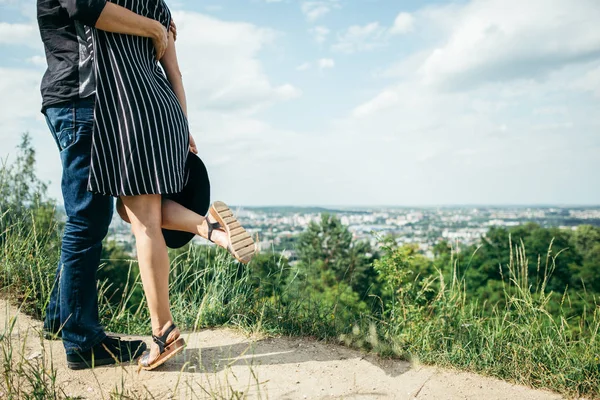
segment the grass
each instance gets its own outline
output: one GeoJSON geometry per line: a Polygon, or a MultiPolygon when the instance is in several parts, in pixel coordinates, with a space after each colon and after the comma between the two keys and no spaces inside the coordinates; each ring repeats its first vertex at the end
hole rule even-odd
{"type": "Polygon", "coordinates": [[[422,362],[477,372],[533,387],[550,389],[569,396],[586,396],[598,397],[600,390],[599,360],[600,346],[597,340],[600,323],[600,315],[597,308],[577,318],[568,319],[561,315],[552,315],[547,308],[550,298],[561,294],[546,293],[545,289],[549,273],[554,268],[555,258],[548,257],[543,265],[538,259],[537,269],[546,271],[543,283],[534,291],[530,285],[527,274],[529,262],[523,244],[515,245],[511,244],[509,274],[504,283],[505,306],[494,306],[492,313],[484,313],[476,300],[467,298],[461,281],[456,278],[447,286],[443,284],[433,300],[422,306],[410,308],[411,303],[426,290],[425,285],[421,286],[415,295],[407,294],[395,304],[406,309],[404,321],[392,327],[386,332],[396,347],[396,352],[417,358],[422,362]]]}
{"type": "MultiPolygon", "coordinates": [[[[28,357],[24,353],[24,343],[27,337],[19,336],[16,345],[13,336],[17,318],[13,316],[6,319],[6,326],[2,327],[2,334],[0,334],[0,353],[2,376],[0,384],[0,398],[13,399],[64,399],[68,398],[63,391],[57,384],[56,380],[57,372],[50,361],[45,358],[43,348],[44,342],[40,339],[42,346],[42,352],[28,357]]],[[[24,335],[36,335],[36,333],[28,331],[24,335]]]]}
{"type": "MultiPolygon", "coordinates": [[[[556,391],[567,396],[600,397],[600,388],[598,331],[600,327],[600,314],[596,307],[576,317],[568,317],[569,299],[563,296],[561,311],[551,313],[547,307],[550,298],[562,295],[546,291],[546,283],[556,260],[549,255],[546,260],[537,260],[537,269],[544,278],[541,285],[531,286],[527,273],[530,262],[523,245],[511,243],[509,274],[504,277],[503,302],[493,307],[491,314],[477,299],[468,298],[455,261],[448,268],[456,273],[446,274],[441,270],[434,276],[412,276],[410,256],[400,248],[389,248],[375,266],[388,287],[391,297],[380,302],[381,309],[348,317],[339,303],[326,309],[314,298],[294,292],[293,286],[282,286],[277,294],[262,298],[251,284],[250,270],[235,263],[224,252],[205,247],[194,247],[172,259],[170,290],[174,320],[183,328],[189,330],[218,326],[231,326],[247,331],[281,335],[304,336],[333,340],[375,352],[383,356],[403,358],[480,373],[517,383],[556,391]],[[452,276],[448,283],[443,277],[452,276]]],[[[39,232],[16,224],[4,230],[0,250],[0,282],[3,292],[30,314],[39,317],[44,309],[52,286],[58,250],[51,230],[39,232]]],[[[67,398],[55,384],[56,372],[48,360],[14,360],[15,349],[10,339],[10,325],[0,339],[4,377],[0,389],[9,398],[67,398]]],[[[149,335],[149,318],[144,300],[139,301],[140,283],[134,260],[129,263],[129,279],[116,300],[109,281],[100,283],[100,306],[104,324],[108,331],[149,335]]],[[[190,396],[222,398],[236,398],[244,395],[234,391],[227,382],[217,382],[213,386],[189,387],[190,396]]],[[[123,386],[110,395],[114,398],[152,398],[151,394],[132,394],[123,386]]]]}

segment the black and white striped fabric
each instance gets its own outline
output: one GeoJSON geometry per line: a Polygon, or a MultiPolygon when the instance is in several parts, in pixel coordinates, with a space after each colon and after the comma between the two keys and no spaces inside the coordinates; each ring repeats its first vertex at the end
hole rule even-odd
{"type": "MultiPolygon", "coordinates": [[[[155,52],[151,39],[142,37],[110,33],[93,29],[93,37],[96,79],[97,86],[91,164],[88,191],[116,196],[128,196],[146,194],[172,194],[182,191],[184,183],[185,164],[189,146],[189,132],[187,120],[172,88],[155,58],[155,52]]],[[[110,0],[112,2],[127,8],[136,13],[159,21],[168,29],[171,17],[170,11],[163,0],[110,0]]]]}

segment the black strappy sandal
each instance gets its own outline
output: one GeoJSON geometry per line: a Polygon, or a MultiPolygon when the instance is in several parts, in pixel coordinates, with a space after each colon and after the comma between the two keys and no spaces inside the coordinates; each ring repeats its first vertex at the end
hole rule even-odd
{"type": "Polygon", "coordinates": [[[208,240],[212,241],[211,236],[214,229],[224,229],[228,236],[228,244],[227,249],[231,255],[243,264],[248,264],[254,255],[256,250],[254,241],[250,235],[241,225],[227,205],[221,201],[217,201],[210,206],[209,213],[217,222],[213,223],[206,219],[208,227],[208,240]]]}
{"type": "Polygon", "coordinates": [[[212,242],[214,243],[212,240],[212,234],[215,229],[220,229],[222,228],[220,224],[217,222],[210,222],[207,217],[206,220],[207,225],[208,229],[208,232],[207,239],[212,242]]]}
{"type": "Polygon", "coordinates": [[[161,337],[152,335],[152,339],[159,346],[159,356],[150,363],[149,361],[150,351],[145,352],[140,358],[138,362],[140,369],[148,370],[152,370],[163,364],[168,360],[183,350],[185,346],[185,342],[183,338],[179,337],[171,342],[167,343],[168,336],[176,327],[173,323],[161,337]]]}

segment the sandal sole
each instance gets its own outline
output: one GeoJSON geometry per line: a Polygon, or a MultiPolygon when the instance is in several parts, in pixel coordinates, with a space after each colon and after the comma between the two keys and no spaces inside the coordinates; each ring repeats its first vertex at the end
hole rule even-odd
{"type": "Polygon", "coordinates": [[[162,365],[167,361],[173,357],[181,352],[187,346],[183,338],[178,338],[172,343],[165,347],[165,352],[162,353],[151,365],[145,366],[140,365],[139,367],[144,370],[149,371],[154,369],[162,365]]]}
{"type": "Polygon", "coordinates": [[[209,212],[212,217],[224,228],[228,235],[229,243],[228,250],[239,262],[246,264],[250,262],[256,251],[255,242],[247,231],[242,227],[240,223],[235,217],[229,207],[223,201],[216,201],[211,206],[209,212]]]}

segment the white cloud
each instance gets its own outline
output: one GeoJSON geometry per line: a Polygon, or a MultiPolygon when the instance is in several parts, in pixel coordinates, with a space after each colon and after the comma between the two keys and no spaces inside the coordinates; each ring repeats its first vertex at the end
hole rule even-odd
{"type": "Polygon", "coordinates": [[[44,181],[50,181],[54,183],[50,188],[51,195],[55,197],[60,196],[60,158],[55,143],[48,131],[44,118],[40,111],[41,107],[40,83],[43,73],[43,69],[13,68],[0,67],[0,92],[10,95],[0,96],[0,119],[2,123],[0,133],[0,160],[8,157],[12,160],[16,151],[16,147],[20,141],[20,135],[25,132],[29,132],[32,138],[32,142],[37,151],[37,174],[44,181]]]}
{"type": "Polygon", "coordinates": [[[369,23],[365,25],[353,25],[337,35],[337,41],[332,46],[332,50],[340,52],[350,54],[358,52],[368,51],[388,46],[391,35],[404,34],[410,32],[414,29],[415,19],[410,13],[402,12],[397,15],[393,25],[389,28],[381,25],[377,21],[369,23]]]}
{"type": "MultiPolygon", "coordinates": [[[[213,179],[214,194],[235,203],[246,203],[252,199],[256,202],[268,189],[271,181],[244,180],[237,182],[240,166],[264,174],[281,175],[281,182],[289,166],[280,173],[269,170],[283,161],[267,161],[276,158],[278,154],[285,154],[284,142],[296,143],[296,134],[275,129],[256,116],[258,111],[267,109],[270,105],[296,98],[303,93],[290,82],[275,82],[267,75],[259,58],[261,51],[276,42],[277,32],[247,23],[229,22],[196,13],[173,12],[178,24],[177,52],[187,96],[191,130],[195,137],[213,179]],[[255,187],[260,187],[263,192],[253,192],[255,187]]],[[[0,159],[13,152],[20,133],[26,130],[32,132],[36,148],[45,150],[38,152],[41,179],[52,180],[50,194],[60,199],[60,159],[40,111],[41,103],[39,87],[43,69],[20,69],[0,68],[0,90],[11,95],[0,98],[0,118],[3,122],[0,134],[0,159]]],[[[22,61],[37,65],[42,65],[42,58],[30,57],[22,61]]],[[[295,147],[302,149],[301,143],[295,147]]]]}
{"type": "Polygon", "coordinates": [[[307,62],[301,64],[296,67],[296,70],[301,71],[305,71],[311,68],[311,63],[307,62]]]}
{"type": "MultiPolygon", "coordinates": [[[[571,71],[553,75],[550,82],[531,82],[527,84],[505,83],[463,92],[440,92],[415,80],[402,81],[383,90],[370,100],[355,108],[352,116],[340,123],[339,130],[347,133],[350,137],[363,138],[360,148],[361,158],[378,161],[369,181],[366,176],[355,176],[356,182],[369,182],[374,187],[386,187],[386,182],[392,179],[396,187],[416,187],[420,193],[383,189],[379,191],[379,201],[384,202],[408,204],[465,203],[511,203],[592,202],[600,200],[600,192],[581,188],[589,178],[589,171],[600,168],[597,153],[600,149],[600,139],[596,133],[600,128],[600,121],[593,122],[589,116],[600,104],[579,103],[573,95],[565,91],[567,84],[580,71],[571,71]],[[559,105],[570,104],[564,113],[534,114],[536,106],[559,105]],[[557,159],[565,168],[554,168],[557,159]]],[[[359,151],[355,151],[349,156],[358,156],[359,151]]]]}
{"type": "MultiPolygon", "coordinates": [[[[369,182],[374,187],[385,187],[392,175],[395,187],[419,187],[418,194],[392,190],[379,192],[379,201],[385,203],[561,203],[598,203],[600,190],[589,190],[590,171],[600,170],[600,120],[592,117],[600,106],[600,52],[596,44],[599,32],[594,28],[600,9],[588,1],[577,2],[561,1],[524,3],[475,0],[461,6],[457,5],[425,8],[413,14],[421,38],[438,41],[426,47],[421,46],[382,75],[397,81],[382,88],[368,100],[355,107],[347,118],[338,121],[337,131],[347,133],[346,142],[360,141],[361,158],[370,159],[374,166],[370,171],[353,176],[357,182],[369,182]],[[563,167],[553,168],[558,159],[563,167]],[[384,174],[377,171],[395,171],[384,174]]],[[[349,151],[350,157],[358,156],[358,151],[349,151]]]]}
{"type": "Polygon", "coordinates": [[[400,12],[397,16],[391,29],[390,30],[390,34],[401,34],[411,32],[414,28],[414,17],[409,13],[404,12],[400,12]]]}
{"type": "Polygon", "coordinates": [[[363,26],[357,25],[350,26],[345,32],[338,34],[337,41],[331,48],[336,51],[349,54],[361,51],[367,51],[386,46],[386,29],[379,24],[379,22],[372,22],[363,26]]]}
{"type": "Polygon", "coordinates": [[[213,5],[207,5],[203,8],[207,11],[210,12],[216,12],[223,11],[224,7],[222,5],[218,5],[217,4],[213,5]]]}
{"type": "MultiPolygon", "coordinates": [[[[600,106],[600,60],[591,49],[597,32],[588,30],[596,14],[589,0],[564,3],[554,0],[539,9],[540,18],[523,2],[523,16],[498,10],[508,21],[501,21],[505,42],[483,28],[471,29],[473,45],[465,42],[457,48],[453,41],[472,22],[498,25],[493,10],[478,10],[493,6],[515,9],[513,1],[479,0],[429,7],[413,12],[414,25],[411,37],[391,37],[393,27],[376,25],[376,29],[359,26],[338,51],[358,52],[388,45],[389,53],[402,57],[392,69],[371,56],[360,68],[371,66],[385,72],[373,79],[357,72],[351,76],[357,84],[342,88],[330,98],[315,98],[322,106],[316,114],[300,106],[272,124],[265,121],[268,106],[302,95],[294,83],[269,77],[260,59],[263,51],[279,41],[277,32],[251,24],[223,21],[192,13],[175,14],[181,32],[177,44],[190,110],[190,125],[211,176],[213,196],[235,204],[351,204],[530,203],[597,203],[600,199],[600,189],[589,185],[600,166],[600,121],[595,117],[600,106]],[[339,109],[327,108],[339,98],[348,99],[363,95],[365,100],[348,108],[346,117],[322,122],[318,113],[340,116],[339,109]],[[523,61],[523,49],[543,55],[547,48],[554,48],[558,60],[545,59],[543,67],[523,61]],[[440,59],[431,59],[436,49],[441,49],[450,66],[445,69],[440,59]],[[452,66],[458,53],[465,57],[463,69],[452,66]],[[283,190],[273,189],[273,183],[294,182],[283,190]],[[314,149],[327,149],[327,157],[314,157],[314,149]],[[240,178],[239,170],[252,171],[252,179],[240,178]],[[493,58],[487,48],[496,46],[500,56],[493,58]],[[391,46],[411,39],[411,47],[391,46]],[[568,50],[580,56],[564,57],[568,50]],[[559,21],[547,16],[561,14],[559,21]],[[441,90],[448,87],[461,90],[441,90]]],[[[39,81],[42,71],[0,69],[0,91],[11,94],[0,99],[0,120],[4,121],[0,135],[0,157],[13,149],[22,130],[30,129],[39,152],[42,179],[53,179],[52,192],[59,195],[60,162],[39,110],[39,81]]],[[[318,73],[320,59],[301,58],[308,61],[296,68],[318,73]]],[[[346,39],[349,29],[338,36],[346,39]]]]}
{"type": "Polygon", "coordinates": [[[305,1],[301,3],[301,9],[304,14],[306,18],[309,22],[313,22],[321,18],[332,11],[335,7],[336,8],[340,7],[337,0],[321,0],[317,1],[305,1]]]}
{"type": "Polygon", "coordinates": [[[44,69],[47,65],[47,62],[45,56],[35,55],[37,56],[33,56],[27,59],[27,62],[33,65],[40,67],[44,67],[44,69]]]}
{"type": "Polygon", "coordinates": [[[600,8],[596,0],[580,0],[575,3],[568,0],[557,0],[549,3],[545,0],[532,0],[525,2],[514,0],[476,0],[459,9],[439,9],[435,12],[424,13],[423,17],[430,20],[425,23],[436,25],[437,21],[449,28],[447,41],[431,53],[421,69],[421,75],[426,82],[452,88],[465,87],[508,79],[534,77],[571,63],[581,62],[600,55],[600,31],[597,27],[597,22],[600,18],[600,8]]]}
{"type": "Polygon", "coordinates": [[[290,84],[285,84],[275,88],[275,92],[277,96],[276,99],[285,101],[286,100],[290,100],[301,96],[302,92],[301,90],[297,88],[290,84]]]}
{"type": "Polygon", "coordinates": [[[11,23],[0,22],[0,44],[13,45],[20,46],[24,45],[29,47],[40,48],[39,32],[36,24],[11,23]]]}
{"type": "Polygon", "coordinates": [[[335,65],[335,63],[333,59],[328,58],[325,58],[318,60],[318,65],[320,69],[322,69],[333,68],[335,65]]]}
{"type": "Polygon", "coordinates": [[[325,42],[326,39],[330,32],[330,31],[327,27],[323,26],[316,26],[316,27],[309,29],[309,31],[312,35],[317,43],[321,44],[321,43],[325,42]]]}
{"type": "Polygon", "coordinates": [[[600,64],[586,72],[583,76],[576,79],[573,85],[574,89],[586,92],[590,92],[596,97],[600,98],[600,64]]]}
{"type": "Polygon", "coordinates": [[[386,89],[371,100],[357,107],[351,112],[354,117],[363,117],[372,115],[380,111],[388,108],[393,106],[397,103],[399,99],[398,94],[396,91],[390,89],[386,89]]]}
{"type": "Polygon", "coordinates": [[[6,124],[12,123],[14,127],[23,127],[22,123],[32,117],[40,115],[41,99],[39,87],[44,70],[8,68],[0,67],[0,93],[11,94],[0,97],[0,111],[2,114],[3,134],[5,131],[6,124]]]}
{"type": "MultiPolygon", "coordinates": [[[[315,62],[315,66],[321,70],[324,69],[332,68],[335,66],[335,62],[333,59],[329,58],[323,58],[321,59],[320,59],[315,62]]],[[[306,71],[312,68],[313,64],[309,62],[305,62],[297,66],[296,69],[298,71],[306,71]]]]}
{"type": "Polygon", "coordinates": [[[173,17],[177,20],[179,33],[177,43],[177,49],[186,88],[192,99],[189,105],[197,110],[212,109],[228,112],[233,111],[252,113],[272,103],[291,99],[300,95],[301,91],[289,83],[285,83],[278,86],[271,83],[264,71],[258,57],[260,50],[274,41],[276,35],[274,31],[257,27],[251,24],[235,22],[228,22],[196,13],[186,12],[176,12],[173,17]]]}

